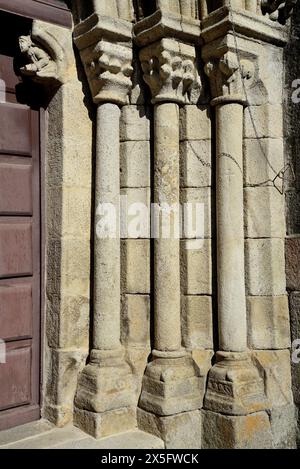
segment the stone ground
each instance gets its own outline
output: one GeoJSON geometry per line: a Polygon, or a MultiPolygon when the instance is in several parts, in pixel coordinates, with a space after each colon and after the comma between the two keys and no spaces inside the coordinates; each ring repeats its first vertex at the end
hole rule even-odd
{"type": "Polygon", "coordinates": [[[0,450],[3,449],[163,449],[165,444],[158,438],[138,430],[123,433],[97,440],[89,436],[71,425],[61,429],[56,427],[44,420],[28,424],[8,430],[0,432],[0,450]]]}

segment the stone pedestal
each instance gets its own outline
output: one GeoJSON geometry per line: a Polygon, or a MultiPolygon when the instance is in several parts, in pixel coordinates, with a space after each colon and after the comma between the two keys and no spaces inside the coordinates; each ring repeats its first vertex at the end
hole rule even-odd
{"type": "Polygon", "coordinates": [[[269,418],[266,412],[258,412],[243,416],[231,416],[204,410],[202,411],[203,429],[202,449],[271,449],[273,446],[269,418]]]}
{"type": "Polygon", "coordinates": [[[102,437],[122,431],[126,431],[135,427],[136,423],[136,418],[135,411],[133,407],[133,399],[132,376],[130,368],[125,362],[123,350],[121,349],[114,351],[92,351],[89,364],[84,369],[79,378],[78,387],[75,402],[75,408],[74,423],[80,428],[96,438],[102,437]]]}
{"type": "Polygon", "coordinates": [[[212,411],[225,413],[229,415],[244,415],[265,410],[268,405],[264,390],[264,382],[255,366],[254,366],[248,353],[217,352],[217,364],[210,370],[204,404],[205,408],[212,411]]]}

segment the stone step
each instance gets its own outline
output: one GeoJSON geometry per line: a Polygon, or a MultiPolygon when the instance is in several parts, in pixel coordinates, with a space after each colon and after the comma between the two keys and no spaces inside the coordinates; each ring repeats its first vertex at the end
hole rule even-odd
{"type": "Polygon", "coordinates": [[[154,436],[138,430],[123,433],[97,440],[89,436],[77,428],[70,425],[64,428],[60,429],[43,420],[39,420],[41,421],[28,424],[8,430],[0,432],[0,449],[164,449],[164,443],[158,438],[154,436]]]}

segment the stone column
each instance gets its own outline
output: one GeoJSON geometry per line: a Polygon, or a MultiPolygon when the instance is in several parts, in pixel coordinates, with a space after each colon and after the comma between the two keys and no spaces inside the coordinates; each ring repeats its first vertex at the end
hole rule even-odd
{"type": "MultiPolygon", "coordinates": [[[[144,376],[138,411],[138,424],[141,429],[161,436],[169,447],[189,447],[200,445],[201,423],[199,410],[202,404],[202,394],[199,373],[190,355],[181,346],[180,247],[180,241],[175,229],[167,239],[155,230],[154,253],[154,342],[155,348],[152,352],[152,359],[147,368],[144,376]]],[[[165,204],[175,209],[171,217],[171,224],[177,216],[175,211],[179,209],[179,105],[185,103],[195,93],[199,92],[200,82],[195,65],[195,48],[172,39],[163,39],[142,49],[140,55],[145,80],[152,93],[154,108],[154,202],[157,204],[152,216],[158,210],[165,214],[169,212],[165,204]]]]}
{"type": "Polygon", "coordinates": [[[92,349],[89,362],[80,374],[75,402],[75,424],[96,438],[134,428],[136,421],[133,405],[133,392],[131,371],[125,360],[123,349],[120,342],[120,245],[119,222],[120,168],[120,106],[127,104],[127,95],[131,88],[132,60],[131,33],[131,23],[116,19],[112,22],[110,18],[94,15],[78,25],[75,31],[75,42],[79,49],[89,82],[94,102],[97,106],[96,168],[95,189],[94,249],[94,281],[93,332],[92,349]],[[114,216],[106,238],[101,228],[101,216],[108,215],[106,211],[110,206],[113,210],[114,216]]]}
{"type": "MultiPolygon", "coordinates": [[[[154,239],[154,311],[155,315],[154,328],[154,338],[155,352],[178,352],[181,348],[180,289],[180,249],[179,238],[173,237],[169,239],[154,239]]],[[[155,104],[154,112],[154,137],[155,141],[154,170],[154,202],[160,207],[168,203],[171,207],[175,204],[179,206],[179,107],[177,103],[162,102],[155,104]]]]}
{"type": "Polygon", "coordinates": [[[247,331],[244,250],[244,225],[243,176],[243,108],[247,104],[245,90],[254,81],[254,62],[243,57],[243,51],[231,50],[229,39],[226,53],[219,49],[208,48],[203,50],[203,56],[206,62],[206,72],[210,80],[213,99],[211,104],[216,110],[216,176],[217,250],[218,317],[219,327],[219,351],[216,356],[217,362],[210,371],[204,403],[205,425],[209,429],[205,437],[211,447],[218,446],[218,437],[225,441],[229,439],[229,434],[234,447],[239,447],[243,438],[242,428],[252,425],[255,431],[249,433],[243,444],[250,447],[271,445],[269,418],[265,411],[268,406],[264,391],[264,383],[252,361],[247,349],[247,331]]]}
{"type": "Polygon", "coordinates": [[[220,98],[211,103],[216,106],[216,202],[217,224],[218,303],[219,311],[219,345],[221,350],[231,352],[245,352],[247,348],[247,335],[246,312],[244,255],[243,184],[243,102],[233,97],[231,101],[220,98]]]}
{"type": "MultiPolygon", "coordinates": [[[[120,157],[120,109],[118,105],[113,103],[103,103],[98,105],[97,110],[96,164],[95,195],[95,215],[94,224],[95,228],[94,245],[95,254],[94,259],[95,266],[94,273],[94,305],[93,328],[93,350],[99,351],[114,350],[118,351],[120,347],[120,238],[117,233],[110,232],[111,237],[104,238],[99,231],[98,223],[105,211],[101,211],[101,204],[111,204],[118,220],[120,189],[119,179],[120,157]]],[[[111,228],[118,229],[117,224],[111,228]]]]}

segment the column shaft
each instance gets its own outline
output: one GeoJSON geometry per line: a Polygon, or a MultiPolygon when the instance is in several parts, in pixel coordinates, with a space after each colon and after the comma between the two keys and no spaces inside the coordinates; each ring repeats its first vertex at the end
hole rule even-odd
{"type": "MultiPolygon", "coordinates": [[[[181,349],[180,298],[180,241],[174,237],[173,226],[174,214],[170,218],[170,239],[164,239],[160,237],[154,241],[155,250],[154,254],[155,270],[154,274],[155,308],[155,349],[161,351],[175,351],[181,349]]],[[[161,103],[155,105],[155,140],[154,201],[159,205],[163,204],[176,205],[179,209],[179,106],[174,103],[161,103]]]]}
{"type": "Polygon", "coordinates": [[[95,264],[94,275],[94,303],[93,348],[97,350],[111,350],[120,348],[120,240],[118,232],[119,199],[120,191],[120,142],[120,108],[115,104],[106,103],[98,106],[97,115],[96,171],[95,192],[95,251],[94,260],[95,264]],[[115,236],[104,239],[98,238],[97,233],[98,210],[99,204],[113,204],[115,209],[117,230],[115,236]]]}
{"type": "Polygon", "coordinates": [[[245,287],[244,252],[243,190],[243,105],[238,103],[218,105],[216,111],[217,133],[217,179],[216,183],[217,199],[218,278],[219,336],[221,350],[238,352],[245,351],[247,347],[246,312],[245,287]]]}

